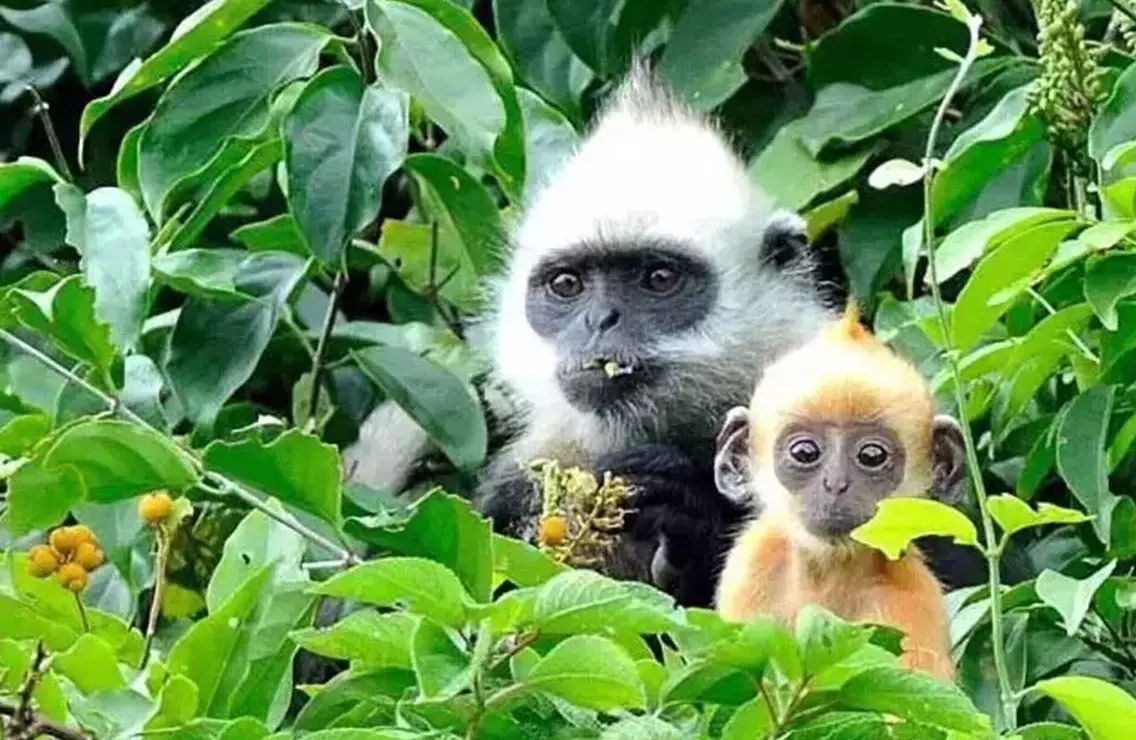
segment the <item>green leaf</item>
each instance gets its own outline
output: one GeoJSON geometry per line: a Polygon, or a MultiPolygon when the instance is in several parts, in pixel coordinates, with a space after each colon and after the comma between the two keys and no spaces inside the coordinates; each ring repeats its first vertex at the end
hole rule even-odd
{"type": "Polygon", "coordinates": [[[1038,682],[1033,688],[1058,701],[1084,728],[1092,740],[1124,740],[1130,736],[1132,727],[1136,725],[1136,699],[1125,690],[1114,684],[1100,679],[1086,676],[1063,676],[1038,682]]]}
{"type": "Polygon", "coordinates": [[[990,731],[990,719],[978,711],[970,700],[958,687],[926,674],[908,671],[898,667],[883,667],[868,670],[855,676],[843,685],[839,695],[842,704],[850,708],[888,713],[908,720],[966,733],[981,733],[990,731]]]}
{"type": "Polygon", "coordinates": [[[231,237],[241,243],[250,251],[281,251],[306,257],[310,252],[301,235],[294,218],[289,214],[284,214],[263,221],[247,224],[233,231],[231,237]]]}
{"type": "Polygon", "coordinates": [[[762,697],[758,697],[738,707],[723,728],[722,733],[722,740],[750,740],[757,737],[764,737],[772,728],[775,720],[770,711],[769,706],[762,697]]]}
{"type": "MultiPolygon", "coordinates": [[[[534,90],[576,120],[580,117],[580,96],[593,77],[590,69],[574,54],[557,28],[554,19],[545,3],[536,3],[525,0],[495,0],[493,4],[494,24],[499,36],[498,42],[513,60],[519,76],[534,90]]],[[[527,156],[529,173],[525,186],[531,185],[535,169],[531,156],[527,156]]],[[[523,107],[526,90],[517,89],[523,107]]],[[[526,117],[526,136],[530,128],[526,117]]]]}
{"type": "Polygon", "coordinates": [[[1046,569],[1037,578],[1035,586],[1038,597],[1061,614],[1067,635],[1071,637],[1076,634],[1092,603],[1093,598],[1097,591],[1113,572],[1117,564],[1115,559],[1085,579],[1075,579],[1053,570],[1046,569]]]}
{"type": "Polygon", "coordinates": [[[572,0],[547,0],[546,4],[558,30],[574,53],[601,78],[609,77],[620,67],[624,60],[617,58],[616,48],[616,21],[624,4],[621,0],[598,0],[588,3],[579,3],[572,0]]]}
{"type": "Polygon", "coordinates": [[[72,426],[61,434],[43,459],[43,466],[49,470],[74,469],[83,480],[88,501],[107,503],[160,489],[169,489],[176,492],[186,489],[196,481],[197,476],[187,456],[162,434],[130,423],[111,420],[95,420],[72,426]]]}
{"type": "Polygon", "coordinates": [[[1077,225],[1075,221],[1062,220],[1043,224],[1018,234],[982,258],[959,295],[951,314],[951,331],[954,344],[961,349],[970,349],[1009,307],[1015,298],[1026,290],[1041,268],[1054,253],[1061,242],[1077,225]]]}
{"type": "Polygon", "coordinates": [[[1070,211],[1048,208],[1023,207],[998,211],[981,220],[969,222],[948,234],[936,248],[935,255],[938,277],[941,284],[968,267],[987,253],[993,251],[1034,228],[1050,222],[1073,219],[1075,215],[1070,211]]]}
{"type": "Polygon", "coordinates": [[[415,616],[397,612],[381,614],[371,610],[362,610],[350,614],[327,629],[307,629],[292,633],[291,637],[302,647],[311,652],[333,658],[357,662],[365,668],[411,668],[411,644],[414,633],[421,620],[415,616]]]}
{"type": "Polygon", "coordinates": [[[376,84],[367,87],[354,69],[339,66],[321,72],[304,88],[283,124],[290,210],[313,254],[326,264],[335,266],[350,238],[379,215],[383,182],[401,166],[406,153],[408,130],[408,101],[405,94],[376,84]]]}
{"type": "Polygon", "coordinates": [[[47,415],[36,413],[30,413],[17,416],[10,419],[0,427],[0,455],[6,455],[13,458],[22,456],[38,442],[50,433],[52,426],[51,420],[47,415]]]}
{"type": "Polygon", "coordinates": [[[273,565],[273,583],[295,582],[307,580],[300,566],[307,544],[303,536],[259,510],[251,510],[225,540],[221,557],[210,577],[205,594],[205,602],[211,613],[219,610],[223,604],[246,581],[257,574],[262,567],[273,565]]]}
{"type": "Polygon", "coordinates": [[[641,708],[645,706],[645,695],[633,661],[619,646],[607,639],[597,636],[575,635],[559,643],[533,667],[524,680],[526,686],[561,698],[581,707],[603,711],[621,708],[641,708]]]}
{"type": "Polygon", "coordinates": [[[351,353],[361,369],[389,397],[426,430],[450,460],[460,469],[473,470],[481,464],[486,454],[487,432],[480,404],[465,384],[451,373],[433,362],[406,350],[393,347],[375,347],[351,353]]]}
{"type": "Polygon", "coordinates": [[[434,490],[416,503],[410,520],[390,526],[382,515],[349,519],[346,531],[354,537],[400,554],[426,558],[438,562],[454,571],[470,594],[478,601],[487,602],[491,599],[495,547],[489,522],[472,508],[469,502],[459,497],[434,490]]]}
{"type": "Polygon", "coordinates": [[[945,223],[979,195],[996,176],[1030,154],[1036,145],[1044,140],[1044,127],[1036,117],[1029,113],[1027,97],[1031,85],[1024,85],[1008,92],[987,116],[972,127],[961,133],[943,156],[943,165],[934,176],[932,191],[932,211],[936,225],[945,223]]]}
{"type": "Polygon", "coordinates": [[[272,94],[277,88],[315,72],[319,55],[328,40],[327,32],[319,27],[296,24],[274,24],[253,29],[236,35],[175,81],[163,94],[139,142],[139,180],[147,210],[160,222],[165,220],[166,198],[180,181],[207,167],[228,139],[253,137],[259,134],[269,121],[272,94]]]}
{"type": "Polygon", "coordinates": [[[51,666],[68,678],[85,694],[101,691],[113,691],[125,688],[126,683],[117,665],[117,659],[114,649],[104,640],[90,633],[83,635],[65,652],[53,657],[51,666]]]}
{"type": "Polygon", "coordinates": [[[346,714],[361,707],[369,711],[381,712],[385,697],[399,698],[415,685],[415,676],[410,670],[396,669],[386,669],[353,675],[348,672],[341,673],[324,685],[301,709],[293,725],[296,730],[307,731],[334,726],[343,720],[346,714]]]}
{"type": "Polygon", "coordinates": [[[848,658],[868,644],[872,636],[872,629],[848,623],[822,608],[814,605],[808,605],[798,614],[795,626],[795,634],[801,655],[803,669],[807,675],[816,675],[848,658]]]}
{"type": "Polygon", "coordinates": [[[880,550],[891,560],[898,559],[903,550],[916,538],[931,535],[951,536],[956,543],[978,547],[977,531],[973,523],[961,512],[943,503],[928,499],[906,498],[890,498],[880,502],[872,519],[852,531],[851,535],[853,539],[880,550]]]}
{"type": "Polygon", "coordinates": [[[74,468],[68,467],[52,470],[46,469],[39,460],[30,460],[21,466],[8,480],[8,506],[5,527],[17,535],[36,530],[45,530],[64,521],[71,507],[80,502],[85,496],[83,479],[74,468]]]}
{"type": "Polygon", "coordinates": [[[64,182],[49,164],[39,159],[28,157],[21,157],[13,162],[0,163],[0,217],[4,214],[6,206],[22,194],[36,186],[49,185],[64,182]]]}
{"type": "Polygon", "coordinates": [[[700,108],[707,109],[714,107],[731,95],[746,79],[737,62],[770,23],[781,8],[782,0],[705,0],[688,5],[679,18],[659,62],[659,74],[674,90],[700,108]],[[736,84],[722,86],[723,69],[734,67],[736,84]],[[717,94],[707,96],[712,90],[717,94]]]}
{"type": "Polygon", "coordinates": [[[665,706],[677,704],[719,704],[725,706],[738,706],[752,699],[756,692],[754,680],[743,672],[729,665],[722,665],[706,658],[692,661],[669,675],[660,688],[660,703],[665,706]]]}
{"type": "Polygon", "coordinates": [[[648,715],[643,717],[634,716],[626,718],[604,728],[601,740],[681,740],[687,736],[676,727],[660,718],[648,715]]]}
{"type": "Polygon", "coordinates": [[[419,619],[410,644],[411,657],[421,696],[432,699],[451,699],[469,687],[472,676],[470,658],[447,630],[426,619],[419,619]]]}
{"type": "Polygon", "coordinates": [[[51,338],[59,348],[75,359],[88,363],[101,372],[108,379],[117,355],[110,339],[109,327],[97,319],[95,313],[95,295],[92,289],[82,284],[80,277],[76,275],[60,281],[46,291],[38,292],[16,289],[9,294],[15,302],[17,316],[24,325],[51,338]]]}
{"type": "Polygon", "coordinates": [[[83,149],[87,135],[93,127],[112,107],[164,81],[186,67],[189,63],[213,50],[215,44],[226,37],[267,4],[269,0],[211,0],[200,7],[179,25],[169,43],[142,62],[133,63],[124,69],[108,95],[91,101],[84,109],[80,121],[80,160],[83,160],[83,149]]]}
{"type": "Polygon", "coordinates": [[[1036,511],[1018,497],[1006,494],[1002,494],[988,498],[988,509],[993,519],[1003,530],[1004,536],[1007,537],[1023,529],[1051,524],[1072,524],[1088,521],[1089,517],[1078,511],[1057,506],[1044,502],[1040,503],[1036,511]]]}
{"type": "Polygon", "coordinates": [[[492,551],[494,562],[494,571],[519,587],[527,587],[541,585],[568,568],[564,564],[559,563],[537,548],[525,542],[494,533],[492,540],[492,551]]]}
{"type": "Polygon", "coordinates": [[[138,341],[147,310],[150,264],[149,229],[144,216],[128,193],[117,188],[108,187],[98,188],[85,196],[77,187],[58,183],[54,188],[56,202],[66,215],[67,229],[67,242],[78,250],[81,256],[80,264],[85,282],[95,290],[95,316],[109,326],[112,341],[123,353],[132,350],[138,341]]]}
{"type": "Polygon", "coordinates": [[[1133,108],[1133,103],[1136,98],[1136,63],[1126,69],[1117,80],[1109,97],[1094,117],[1089,130],[1088,145],[1089,153],[1105,171],[1111,169],[1114,163],[1108,155],[1120,144],[1136,139],[1136,113],[1133,108]]]}
{"type": "Polygon", "coordinates": [[[250,256],[241,249],[190,249],[174,252],[169,252],[155,256],[152,267],[157,280],[184,294],[226,298],[237,295],[235,279],[240,267],[250,256]]]}
{"type": "Polygon", "coordinates": [[[673,600],[661,592],[634,583],[617,581],[589,570],[569,570],[557,575],[535,590],[530,617],[532,625],[544,634],[573,634],[585,632],[606,632],[613,629],[642,633],[664,632],[681,624],[681,613],[676,611],[673,600]]]}
{"type": "Polygon", "coordinates": [[[79,30],[66,7],[57,3],[48,3],[25,10],[9,7],[0,6],[0,17],[17,29],[29,34],[43,34],[53,39],[65,50],[80,80],[85,84],[90,83],[90,73],[86,48],[79,30]]]}
{"type": "Polygon", "coordinates": [[[1108,489],[1106,449],[1108,426],[1113,404],[1114,388],[1110,386],[1096,386],[1079,395],[1066,408],[1057,433],[1056,452],[1057,468],[1072,492],[1091,515],[1096,515],[1093,524],[1098,536],[1105,545],[1110,543],[1111,515],[1116,498],[1108,489]]]}
{"type": "Polygon", "coordinates": [[[489,72],[455,32],[421,7],[394,0],[368,0],[365,7],[368,26],[381,42],[376,66],[381,79],[411,94],[429,117],[457,142],[461,150],[482,163],[492,161],[496,139],[507,130],[508,113],[489,72]]]}
{"type": "Polygon", "coordinates": [[[315,593],[343,597],[364,603],[385,606],[405,605],[408,609],[448,626],[460,626],[464,623],[468,595],[454,573],[438,563],[418,558],[388,557],[354,567],[329,579],[315,588],[315,593]]]}
{"type": "MultiPolygon", "coordinates": [[[[1116,307],[1120,300],[1136,294],[1136,254],[1126,253],[1107,254],[1089,263],[1084,280],[1084,292],[1086,299],[1092,306],[1104,327],[1110,331],[1116,331],[1118,327],[1118,319],[1116,307]]],[[[1128,226],[1133,226],[1130,221],[1124,223],[1128,226]]]]}
{"type": "Polygon", "coordinates": [[[525,183],[526,193],[532,194],[547,183],[576,148],[581,140],[580,135],[564,115],[544,102],[539,96],[525,89],[518,89],[517,94],[523,115],[525,136],[525,157],[527,172],[525,183]]]}
{"type": "Polygon", "coordinates": [[[342,476],[336,447],[321,442],[317,437],[292,429],[282,434],[267,444],[253,435],[238,442],[213,441],[205,450],[203,457],[206,467],[247,484],[259,491],[310,512],[333,524],[338,524],[341,516],[341,502],[340,481],[342,476]]]}
{"type": "Polygon", "coordinates": [[[834,188],[855,176],[879,148],[874,144],[862,145],[836,155],[822,159],[813,156],[801,143],[802,119],[783,125],[769,144],[748,166],[749,177],[773,198],[782,207],[795,210],[807,205],[817,196],[834,188]]]}

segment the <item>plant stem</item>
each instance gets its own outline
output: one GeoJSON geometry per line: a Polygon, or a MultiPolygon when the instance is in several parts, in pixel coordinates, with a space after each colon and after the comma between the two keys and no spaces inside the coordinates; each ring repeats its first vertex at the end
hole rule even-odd
{"type": "Polygon", "coordinates": [[[143,669],[148,661],[166,588],[166,569],[171,542],[171,538],[163,525],[159,525],[156,529],[158,544],[155,568],[155,585],[148,616],[144,643],[139,670],[143,669]]]}
{"type": "MultiPolygon", "coordinates": [[[[240,499],[250,506],[332,552],[347,565],[355,564],[360,560],[354,553],[312,530],[290,514],[272,509],[253,493],[238,483],[219,473],[206,469],[203,461],[196,451],[175,440],[170,440],[188,457],[202,477],[202,484],[212,481],[221,495],[230,494],[240,499]]],[[[58,374],[70,380],[104,401],[110,409],[129,421],[157,433],[165,435],[110,395],[93,385],[33,346],[6,330],[0,328],[0,338],[34,358],[58,374]]]]}
{"type": "Polygon", "coordinates": [[[80,617],[84,632],[88,633],[91,631],[88,616],[80,594],[77,592],[73,592],[78,612],[80,617]]]}
{"type": "MultiPolygon", "coordinates": [[[[1077,335],[1072,329],[1066,329],[1066,334],[1081,353],[1088,359],[1099,365],[1100,359],[1077,335]]],[[[1057,311],[1045,298],[1032,287],[1028,287],[1027,291],[1032,298],[1036,301],[1051,315],[1055,315],[1057,311]]]]}
{"type": "Polygon", "coordinates": [[[33,113],[39,117],[42,123],[57,166],[64,178],[69,182],[73,182],[74,180],[48,112],[50,107],[35,87],[27,84],[26,89],[34,100],[33,113]]]}
{"type": "Polygon", "coordinates": [[[342,266],[336,273],[321,331],[312,360],[311,377],[311,395],[308,406],[308,419],[314,419],[317,412],[320,389],[319,382],[328,342],[334,326],[339,299],[346,283],[347,272],[346,267],[342,266]]]}
{"type": "MultiPolygon", "coordinates": [[[[925,172],[923,182],[924,214],[923,218],[925,247],[927,252],[932,297],[944,340],[944,352],[953,380],[955,400],[960,417],[964,415],[966,407],[966,396],[957,353],[951,342],[949,324],[940,289],[934,248],[935,226],[932,210],[932,189],[934,170],[931,165],[938,137],[946,111],[977,57],[981,16],[970,15],[966,24],[970,35],[967,52],[936,113],[927,140],[924,159],[925,172]]],[[[970,478],[973,482],[983,528],[985,546],[983,550],[988,562],[993,654],[1003,712],[1008,729],[1015,729],[1017,700],[1010,679],[1006,661],[1001,606],[1000,558],[1001,552],[988,508],[987,495],[982,477],[976,446],[968,421],[963,417],[960,424],[970,478]]]]}

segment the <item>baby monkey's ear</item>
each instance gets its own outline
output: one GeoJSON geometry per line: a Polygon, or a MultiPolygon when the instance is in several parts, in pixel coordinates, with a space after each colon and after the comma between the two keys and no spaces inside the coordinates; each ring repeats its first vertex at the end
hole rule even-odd
{"type": "Polygon", "coordinates": [[[735,503],[747,503],[751,495],[749,487],[748,462],[750,454],[748,408],[741,406],[730,409],[717,439],[717,448],[714,464],[715,486],[721,494],[735,503]]]}
{"type": "Polygon", "coordinates": [[[931,451],[932,465],[932,477],[931,494],[933,498],[948,503],[957,503],[962,497],[966,487],[966,473],[965,452],[961,427],[953,417],[946,415],[937,415],[933,422],[931,451]]]}

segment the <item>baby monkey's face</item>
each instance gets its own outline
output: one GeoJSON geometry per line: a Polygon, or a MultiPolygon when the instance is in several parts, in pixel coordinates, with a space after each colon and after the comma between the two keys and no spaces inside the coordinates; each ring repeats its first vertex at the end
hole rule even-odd
{"type": "Polygon", "coordinates": [[[895,493],[904,479],[905,451],[895,434],[881,423],[829,423],[810,420],[792,423],[785,427],[775,441],[773,456],[776,477],[793,498],[804,526],[814,536],[825,539],[841,539],[872,517],[879,501],[895,493]]]}

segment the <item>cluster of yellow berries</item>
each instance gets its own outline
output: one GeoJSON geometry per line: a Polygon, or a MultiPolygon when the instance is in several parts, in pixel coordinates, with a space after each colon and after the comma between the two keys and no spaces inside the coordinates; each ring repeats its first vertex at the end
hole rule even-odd
{"type": "Polygon", "coordinates": [[[55,574],[57,580],[65,588],[77,594],[87,586],[88,574],[104,563],[104,555],[93,532],[84,525],[59,527],[52,531],[47,545],[37,545],[31,548],[27,564],[29,574],[38,578],[45,578],[55,574]]]}

